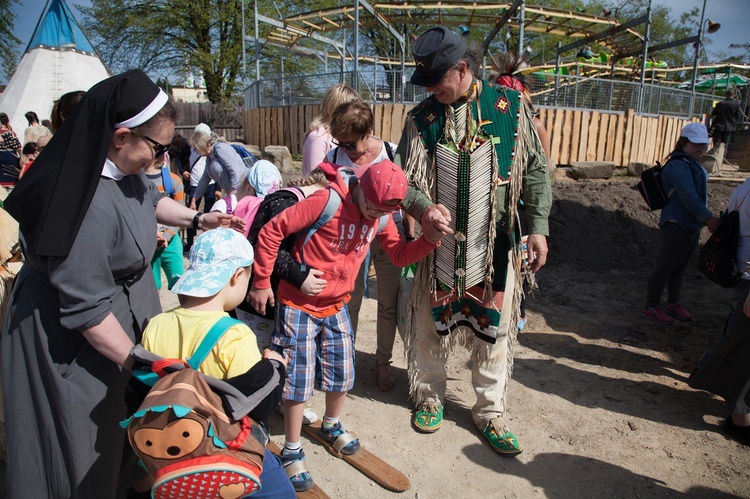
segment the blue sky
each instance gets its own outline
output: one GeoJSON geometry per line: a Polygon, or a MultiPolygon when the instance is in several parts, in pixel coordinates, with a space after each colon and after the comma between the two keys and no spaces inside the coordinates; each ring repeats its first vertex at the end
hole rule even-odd
{"type": "MultiPolygon", "coordinates": [[[[707,44],[706,49],[709,55],[722,51],[731,55],[743,55],[742,51],[729,49],[729,45],[733,43],[737,44],[750,43],[750,32],[747,28],[748,21],[750,14],[750,0],[707,0],[705,18],[721,24],[721,28],[716,33],[704,35],[706,39],[710,39],[713,43],[707,44]]],[[[659,4],[667,5],[673,11],[673,17],[677,17],[682,13],[696,7],[701,10],[703,6],[703,0],[654,0],[654,5],[659,4]]],[[[697,35],[700,15],[694,21],[697,35]]]]}
{"type": "MultiPolygon", "coordinates": [[[[711,39],[713,43],[706,45],[709,57],[713,54],[722,51],[731,55],[741,53],[728,48],[731,43],[750,43],[750,31],[746,27],[750,8],[750,0],[707,0],[706,17],[722,24],[718,32],[705,36],[711,39]]],[[[46,4],[46,0],[18,0],[11,6],[16,16],[14,33],[22,42],[19,52],[25,49],[32,35],[39,17],[46,4]]],[[[654,0],[654,5],[659,4],[667,5],[672,11],[673,17],[677,17],[683,12],[688,11],[694,7],[702,8],[704,0],[654,0]]],[[[82,18],[76,4],[90,5],[90,0],[67,0],[69,6],[78,19],[82,18]]],[[[700,18],[695,18],[696,32],[700,18]]],[[[533,4],[534,0],[528,0],[529,5],[533,4]]],[[[4,83],[0,75],[0,82],[4,83]]]]}

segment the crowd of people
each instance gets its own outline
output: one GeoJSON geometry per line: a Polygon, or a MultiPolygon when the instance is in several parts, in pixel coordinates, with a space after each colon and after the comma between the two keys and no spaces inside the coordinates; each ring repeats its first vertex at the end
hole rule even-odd
{"type": "MultiPolygon", "coordinates": [[[[186,139],[174,133],[176,111],[169,97],[141,71],[134,70],[106,79],[85,92],[71,92],[56,100],[49,129],[30,111],[23,144],[0,112],[0,153],[17,156],[19,171],[4,207],[18,222],[25,264],[17,277],[2,333],[2,380],[5,399],[10,497],[113,497],[126,488],[130,497],[150,497],[155,478],[140,467],[118,424],[137,412],[143,386],[133,392],[134,345],[163,358],[191,359],[220,321],[234,317],[197,369],[259,399],[248,415],[262,427],[274,409],[284,415],[284,445],[277,457],[266,450],[257,497],[291,497],[314,486],[301,443],[301,426],[319,419],[305,404],[317,388],[326,394],[320,432],[340,454],[356,454],[360,440],[340,420],[347,393],[353,386],[355,340],[371,262],[378,280],[376,387],[385,392],[395,387],[391,364],[401,300],[407,300],[402,336],[406,347],[414,429],[433,434],[443,424],[448,358],[457,344],[469,349],[475,402],[471,412],[478,432],[499,455],[517,456],[524,447],[505,419],[515,337],[525,320],[523,298],[534,273],[546,264],[551,203],[549,136],[532,107],[520,57],[497,60],[489,80],[480,79],[481,50],[440,25],[421,34],[412,45],[416,69],[410,81],[432,94],[409,112],[398,145],[376,137],[373,109],[346,85],[330,87],[303,143],[303,178],[283,188],[279,168],[265,159],[247,163],[234,147],[202,123],[186,139]],[[168,288],[180,297],[178,309],[162,313],[158,293],[164,271],[168,288]],[[403,268],[417,263],[411,293],[400,297],[403,268]],[[259,395],[253,390],[260,385],[273,387],[259,395]]],[[[670,198],[660,218],[661,248],[649,279],[643,316],[663,325],[692,318],[680,295],[682,277],[704,226],[713,232],[722,221],[707,208],[707,176],[699,161],[709,141],[707,127],[698,123],[685,126],[661,178],[670,198]]],[[[725,336],[700,362],[690,384],[725,397],[730,414],[723,426],[729,435],[750,446],[750,376],[747,331],[750,314],[750,226],[749,180],[734,193],[729,205],[742,214],[737,262],[744,272],[725,336]]]]}

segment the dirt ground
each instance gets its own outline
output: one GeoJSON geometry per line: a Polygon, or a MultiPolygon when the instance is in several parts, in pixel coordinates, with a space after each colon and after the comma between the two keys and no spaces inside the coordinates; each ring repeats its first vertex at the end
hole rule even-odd
{"type": "MultiPolygon", "coordinates": [[[[684,281],[684,302],[696,316],[691,322],[660,326],[639,316],[645,297],[645,281],[658,248],[657,215],[648,211],[629,179],[571,182],[559,170],[555,184],[548,265],[537,274],[540,288],[529,302],[530,320],[517,342],[513,378],[509,387],[507,422],[523,443],[524,452],[516,458],[503,458],[490,449],[472,423],[470,408],[474,402],[466,351],[459,348],[449,360],[449,378],[444,425],[436,434],[422,435],[412,429],[403,343],[397,338],[393,365],[397,387],[383,394],[375,386],[375,340],[376,300],[367,298],[363,303],[356,349],[357,379],[341,416],[346,427],[356,432],[366,448],[408,475],[412,487],[401,495],[386,491],[303,435],[310,470],[318,485],[333,498],[554,497],[663,497],[667,498],[750,497],[750,450],[723,435],[720,426],[727,414],[720,399],[689,388],[685,382],[700,356],[720,336],[731,293],[707,281],[692,264],[684,281]]],[[[710,206],[715,212],[724,207],[735,184],[711,182],[709,186],[710,206]]],[[[283,420],[276,414],[271,421],[273,440],[283,445],[283,420]]],[[[173,294],[163,291],[164,309],[177,305],[173,294]]],[[[316,392],[312,406],[322,416],[323,396],[316,392]]],[[[0,481],[4,481],[4,465],[0,470],[0,481]]],[[[376,281],[370,287],[376,295],[376,281]]]]}
{"type": "MultiPolygon", "coordinates": [[[[538,274],[540,289],[529,302],[530,320],[517,342],[513,379],[509,388],[508,423],[524,445],[524,452],[516,458],[503,458],[492,451],[472,424],[470,409],[474,402],[466,351],[460,349],[451,357],[444,426],[435,434],[423,435],[412,430],[403,344],[397,338],[394,365],[397,387],[385,394],[375,387],[375,299],[364,300],[356,348],[357,380],[344,409],[343,423],[360,436],[363,446],[405,473],[411,479],[411,489],[401,494],[386,491],[303,435],[311,475],[325,492],[336,498],[558,497],[750,497],[750,450],[723,435],[720,426],[726,416],[722,401],[712,395],[690,389],[685,382],[700,356],[721,334],[730,292],[710,283],[691,265],[684,282],[684,302],[696,315],[691,322],[662,327],[639,316],[645,297],[645,281],[658,248],[657,213],[649,213],[630,180],[555,182],[548,265],[538,274]]],[[[735,184],[711,183],[709,188],[711,209],[724,208],[735,184]]],[[[271,428],[275,442],[283,444],[282,419],[274,416],[271,428]]],[[[324,397],[318,392],[312,399],[313,408],[322,415],[324,397]]]]}

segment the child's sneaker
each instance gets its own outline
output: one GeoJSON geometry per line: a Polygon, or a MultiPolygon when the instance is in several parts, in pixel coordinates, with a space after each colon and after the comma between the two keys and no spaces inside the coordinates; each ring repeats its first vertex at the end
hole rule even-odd
{"type": "Polygon", "coordinates": [[[334,450],[342,454],[351,455],[356,453],[360,449],[360,445],[358,439],[355,434],[349,432],[343,428],[340,422],[337,422],[334,426],[327,428],[323,425],[321,425],[320,433],[331,443],[334,450]]]}
{"type": "Polygon", "coordinates": [[[682,321],[687,321],[692,319],[692,315],[680,304],[666,304],[665,307],[665,311],[676,319],[682,321]]]}
{"type": "Polygon", "coordinates": [[[306,465],[306,460],[304,452],[301,448],[298,452],[291,452],[284,448],[280,455],[281,462],[296,492],[302,492],[310,489],[315,485],[310,475],[306,465]]]}
{"type": "Polygon", "coordinates": [[[316,413],[310,408],[306,406],[303,412],[303,424],[308,425],[310,425],[318,421],[318,417],[316,413]]]}
{"type": "Polygon", "coordinates": [[[671,317],[662,311],[660,307],[650,308],[645,306],[641,313],[642,316],[664,325],[670,325],[674,322],[674,318],[671,317]]]}
{"type": "MultiPolygon", "coordinates": [[[[318,416],[311,408],[306,405],[303,412],[303,418],[302,423],[305,425],[310,425],[318,421],[318,416]]],[[[282,400],[276,409],[279,414],[283,416],[285,413],[285,408],[283,400],[282,400]]]]}

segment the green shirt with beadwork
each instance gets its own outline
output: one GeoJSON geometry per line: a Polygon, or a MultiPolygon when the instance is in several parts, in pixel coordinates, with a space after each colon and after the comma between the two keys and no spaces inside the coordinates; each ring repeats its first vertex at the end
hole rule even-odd
{"type": "MultiPolygon", "coordinates": [[[[552,201],[551,188],[546,159],[532,120],[528,118],[526,129],[518,132],[528,134],[529,139],[526,154],[526,169],[524,174],[521,196],[524,206],[524,212],[528,225],[528,233],[533,234],[549,235],[548,219],[552,201]]],[[[414,120],[415,113],[424,112],[426,107],[444,114],[444,110],[432,95],[416,107],[410,112],[397,150],[396,161],[401,166],[407,164],[407,155],[409,150],[408,137],[414,137],[419,134],[407,133],[408,127],[416,127],[414,120]]],[[[407,212],[419,221],[424,210],[433,203],[428,194],[420,191],[412,183],[402,205],[407,212]]],[[[499,186],[496,191],[496,219],[501,226],[506,223],[507,201],[510,185],[506,183],[499,186]]],[[[496,111],[491,116],[491,120],[515,120],[515,115],[496,111]]],[[[495,96],[497,89],[483,81],[483,92],[495,96]]],[[[508,96],[508,100],[513,102],[517,92],[507,89],[502,89],[503,94],[508,96]]],[[[520,112],[530,113],[528,107],[522,103],[520,112]]],[[[425,163],[424,168],[429,167],[425,163]]]]}

